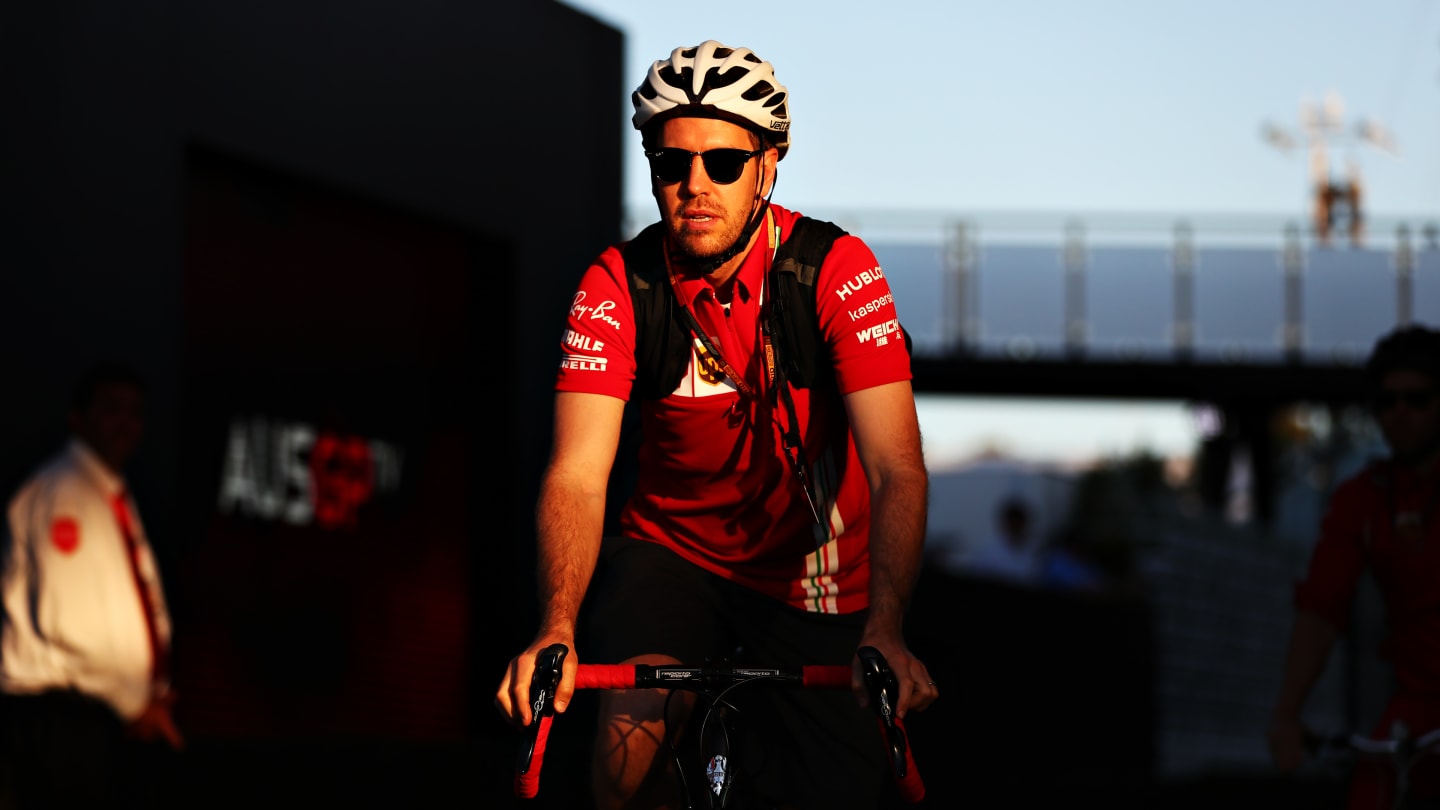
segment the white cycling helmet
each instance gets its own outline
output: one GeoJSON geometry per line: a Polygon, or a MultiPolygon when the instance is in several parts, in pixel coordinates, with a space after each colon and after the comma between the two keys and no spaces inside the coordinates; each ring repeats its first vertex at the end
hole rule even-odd
{"type": "Polygon", "coordinates": [[[720,117],[764,132],[783,159],[789,147],[788,92],[776,79],[771,64],[762,60],[747,48],[731,48],[712,39],[697,46],[673,50],[668,60],[654,61],[645,79],[631,96],[635,111],[631,122],[638,131],[648,124],[679,114],[720,117]]]}

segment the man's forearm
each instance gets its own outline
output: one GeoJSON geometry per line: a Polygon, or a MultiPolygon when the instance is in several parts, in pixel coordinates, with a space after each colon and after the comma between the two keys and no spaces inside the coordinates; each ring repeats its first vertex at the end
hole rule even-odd
{"type": "Polygon", "coordinates": [[[1281,689],[1275,705],[1274,720],[1298,720],[1311,690],[1324,670],[1338,634],[1337,630],[1328,622],[1316,615],[1302,610],[1296,612],[1289,643],[1281,689]]]}
{"type": "Polygon", "coordinates": [[[901,476],[892,476],[872,493],[870,539],[870,613],[866,629],[899,634],[922,561],[926,519],[928,484],[924,474],[901,476]]]}
{"type": "Polygon", "coordinates": [[[595,568],[601,539],[605,493],[579,493],[547,480],[537,511],[537,591],[539,600],[541,636],[555,634],[573,637],[580,608],[595,568]]]}

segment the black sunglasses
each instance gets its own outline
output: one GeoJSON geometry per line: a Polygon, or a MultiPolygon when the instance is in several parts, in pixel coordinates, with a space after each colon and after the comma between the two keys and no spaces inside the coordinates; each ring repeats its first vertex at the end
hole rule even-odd
{"type": "Polygon", "coordinates": [[[1373,399],[1373,406],[1378,411],[1386,411],[1403,401],[1407,407],[1416,410],[1428,407],[1436,398],[1437,392],[1433,389],[1410,389],[1406,390],[1380,390],[1373,399]]]}
{"type": "Polygon", "coordinates": [[[763,154],[764,150],[749,151],[736,148],[720,148],[697,152],[666,148],[646,150],[645,154],[649,161],[652,174],[656,179],[667,185],[683,181],[689,177],[694,157],[699,156],[702,160],[706,173],[713,182],[723,185],[732,184],[740,178],[748,161],[752,158],[763,154]]]}

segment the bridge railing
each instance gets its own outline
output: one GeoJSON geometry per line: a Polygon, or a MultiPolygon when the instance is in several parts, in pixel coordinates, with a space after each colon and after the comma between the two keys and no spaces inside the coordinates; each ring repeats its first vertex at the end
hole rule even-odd
{"type": "Polygon", "coordinates": [[[1377,337],[1400,324],[1419,322],[1440,326],[1440,226],[1434,218],[1385,218],[1372,221],[1362,243],[1322,243],[1295,221],[1261,216],[1175,218],[1106,214],[1072,217],[1038,214],[982,215],[889,212],[865,215],[837,213],[828,216],[871,243],[901,304],[900,314],[922,354],[1004,359],[1193,360],[1255,364],[1290,361],[1351,364],[1361,361],[1377,337]]]}

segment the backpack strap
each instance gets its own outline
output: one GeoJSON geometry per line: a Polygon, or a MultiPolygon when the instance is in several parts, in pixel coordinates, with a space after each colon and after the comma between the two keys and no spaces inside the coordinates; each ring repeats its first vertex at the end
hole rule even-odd
{"type": "MultiPolygon", "coordinates": [[[[819,329],[815,286],[819,271],[835,241],[849,232],[832,222],[803,216],[796,220],[787,239],[777,247],[769,276],[772,326],[779,366],[778,374],[800,389],[833,383],[828,350],[819,329]]],[[[653,222],[633,238],[622,250],[636,323],[636,376],[634,391],[637,398],[659,399],[669,395],[679,384],[690,361],[693,342],[666,277],[663,253],[663,224],[653,222]]],[[[907,349],[911,344],[910,335],[904,332],[907,349]]]]}
{"type": "Polygon", "coordinates": [[[772,326],[780,370],[784,378],[800,388],[809,388],[824,379],[833,379],[833,375],[816,375],[820,369],[829,369],[829,351],[819,331],[815,285],[820,269],[834,242],[848,232],[834,223],[802,216],[794,223],[790,236],[777,248],[770,277],[774,285],[771,304],[772,326]]]}
{"type": "MultiPolygon", "coordinates": [[[[802,217],[795,222],[790,235],[777,249],[769,276],[773,283],[773,292],[763,327],[773,338],[777,359],[776,377],[772,389],[789,415],[781,441],[817,526],[826,526],[821,505],[813,482],[799,427],[798,413],[789,387],[809,388],[823,382],[834,385],[828,350],[819,330],[815,284],[819,270],[834,241],[847,232],[830,222],[802,217]]],[[[827,532],[817,532],[817,546],[823,542],[820,538],[829,536],[827,532]]]]}
{"type": "Polygon", "coordinates": [[[675,391],[684,375],[692,352],[692,339],[678,309],[666,275],[663,253],[663,224],[658,222],[646,227],[623,248],[622,253],[633,306],[636,330],[635,346],[636,364],[635,397],[659,400],[675,391]]]}

